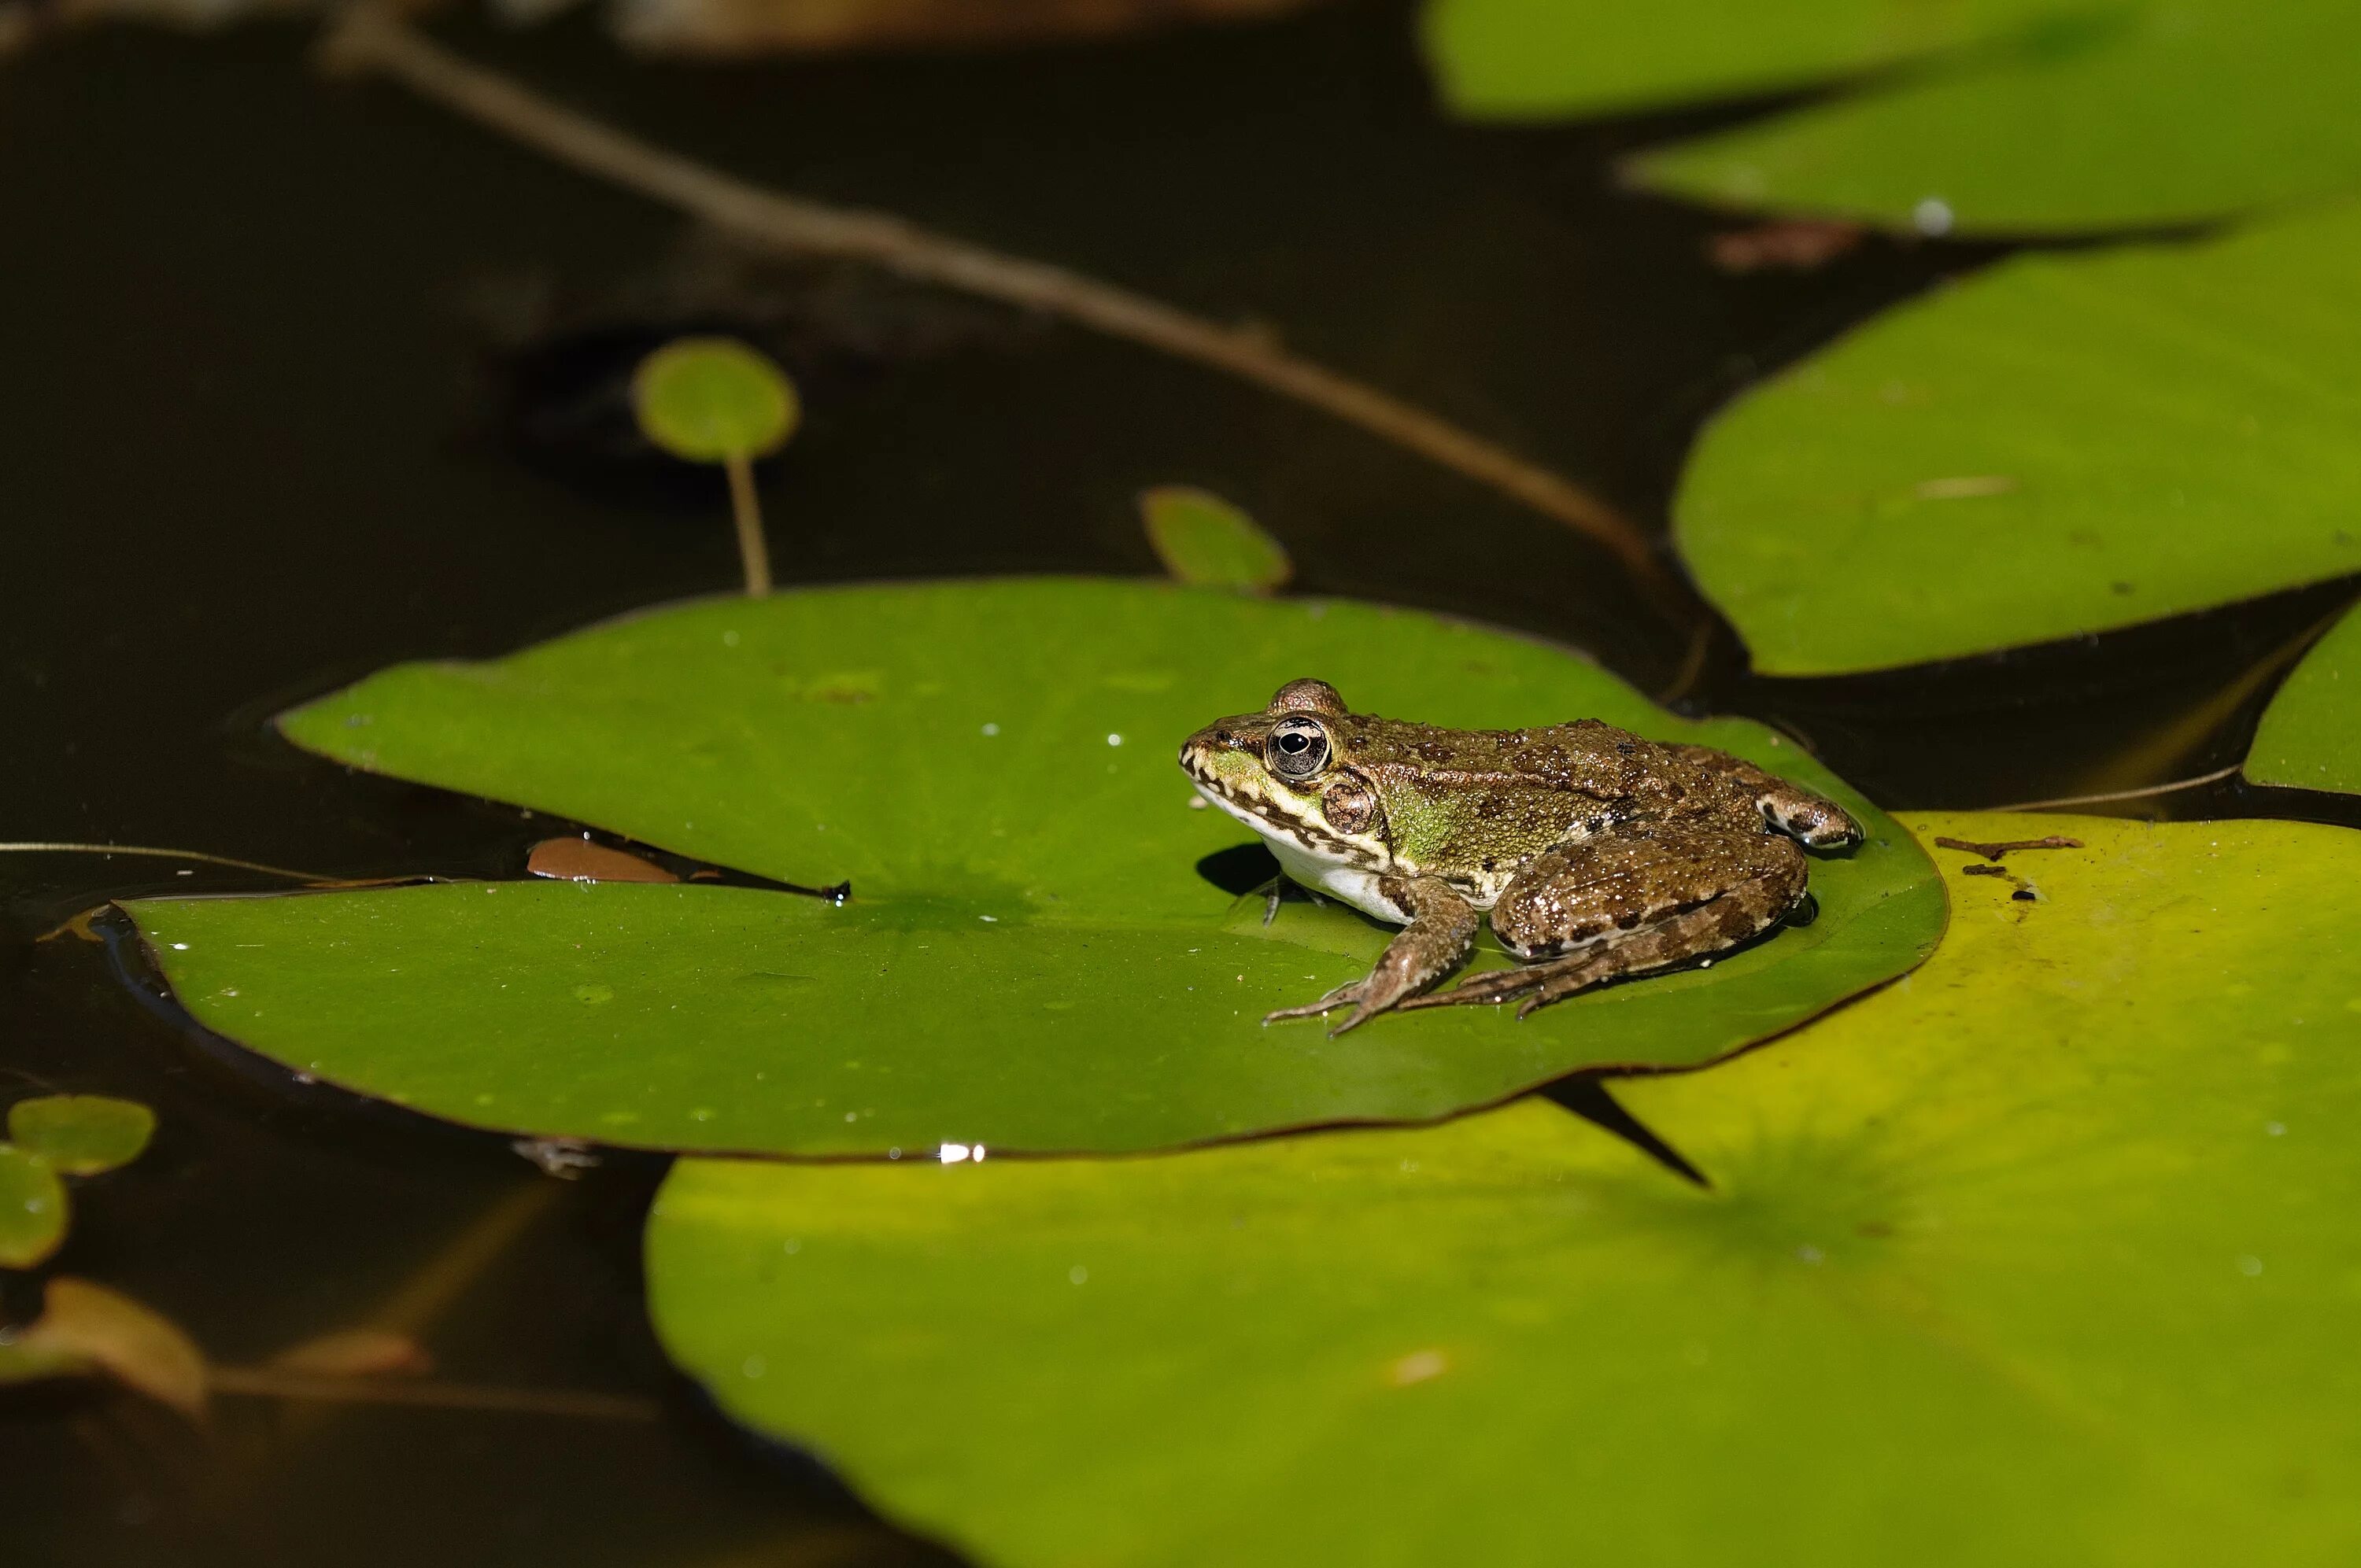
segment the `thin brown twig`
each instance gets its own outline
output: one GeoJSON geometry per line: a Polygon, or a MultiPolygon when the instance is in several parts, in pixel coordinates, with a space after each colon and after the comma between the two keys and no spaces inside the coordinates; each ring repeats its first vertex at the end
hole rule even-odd
{"type": "Polygon", "coordinates": [[[332,70],[387,75],[431,101],[579,170],[660,202],[747,241],[796,254],[861,260],[917,282],[952,289],[1048,314],[1220,370],[1325,411],[1501,493],[1587,535],[1610,552],[1658,605],[1684,626],[1697,618],[1694,601],[1644,535],[1620,512],[1557,475],[1415,406],[1274,345],[1265,332],[1218,325],[1146,296],[1047,263],[1011,256],[922,228],[891,214],[838,207],[770,190],[721,172],[573,111],[434,43],[378,5],[364,2],[343,8],[323,39],[321,58],[332,70]]]}
{"type": "Polygon", "coordinates": [[[202,851],[170,848],[66,841],[0,841],[0,853],[70,853],[179,860],[252,872],[307,883],[361,885],[309,872],[202,851]]]}
{"type": "MultiPolygon", "coordinates": [[[[1933,841],[1937,847],[1977,854],[1988,861],[1996,862],[2011,852],[2036,850],[2081,849],[2085,847],[2081,840],[2066,836],[2051,835],[2037,839],[2004,840],[1989,842],[1968,840],[1948,836],[1938,836],[1933,841]]],[[[1968,867],[1970,872],[1989,872],[1989,868],[1968,867]]]]}
{"type": "Polygon", "coordinates": [[[2202,775],[2123,790],[1993,806],[1985,809],[2002,812],[2031,812],[2065,806],[2101,804],[2155,796],[2216,783],[2240,772],[2242,764],[2234,763],[2202,775]]]}

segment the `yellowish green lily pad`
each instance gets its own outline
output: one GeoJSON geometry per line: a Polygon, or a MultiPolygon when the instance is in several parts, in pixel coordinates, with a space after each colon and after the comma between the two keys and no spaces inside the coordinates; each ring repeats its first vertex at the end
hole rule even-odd
{"type": "Polygon", "coordinates": [[[807,887],[851,882],[848,903],[705,884],[478,883],[234,900],[148,900],[128,905],[181,999],[205,1025],[298,1070],[450,1119],[521,1134],[686,1149],[821,1154],[989,1148],[1127,1151],[1324,1122],[1430,1118],[1495,1101],[1581,1067],[1696,1064],[1775,1033],[1911,967],[1941,931],[1941,887],[1916,846],[1821,767],[1758,725],[1679,721],[1567,652],[1450,620],[1345,602],[1276,602],[1166,585],[1054,579],[844,589],[691,604],[599,627],[491,664],[397,668],[286,718],[291,738],[362,767],[538,807],[686,854],[807,887]],[[1174,758],[1180,739],[1214,717],[1260,706],[1282,681],[1317,673],[1370,710],[1484,727],[1588,714],[1656,734],[1721,744],[1839,796],[1871,826],[1867,846],[1815,862],[1818,917],[1708,969],[1615,987],[1518,1022],[1504,1010],[1446,1010],[1385,1019],[1333,1042],[1312,1022],[1264,1028],[1261,1014],[1364,972],[1390,933],[1343,909],[1290,902],[1267,928],[1260,897],[1238,894],[1273,869],[1244,828],[1195,799],[1174,758]]]}
{"type": "Polygon", "coordinates": [[[127,1164],[143,1151],[152,1135],[156,1119],[151,1110],[138,1102],[101,1095],[52,1095],[22,1100],[8,1108],[7,1135],[16,1146],[43,1158],[55,1171],[71,1176],[94,1175],[127,1164]]]}
{"type": "Polygon", "coordinates": [[[1618,1095],[1712,1178],[1704,1190],[1543,1102],[1423,1129],[1342,1132],[1114,1163],[967,1161],[917,1169],[684,1160],[662,1190],[647,1234],[651,1306],[665,1346],[736,1420],[815,1453],[889,1518],[997,1568],[1321,1563],[1809,1563],[1819,1564],[2344,1563],[2361,1549],[2361,1363],[2349,1351],[2361,1300],[2361,981],[2345,907],[2318,892],[2361,879],[2361,835],[2312,825],[1912,816],[1916,832],[1980,840],[2071,836],[2083,849],[2012,852],[2001,864],[1943,850],[1957,912],[1949,937],[1924,970],[1779,1043],[1708,1070],[1619,1084],[1618,1095]]]}
{"type": "Polygon", "coordinates": [[[2266,709],[2243,770],[2248,778],[2259,784],[2361,795],[2361,614],[2349,613],[2297,664],[2266,709]]]}
{"type": "Polygon", "coordinates": [[[1692,459],[1675,505],[1676,543],[1700,585],[1740,630],[1760,671],[1800,676],[1884,668],[2073,637],[2361,571],[2361,205],[2345,205],[2207,242],[2022,258],[1890,313],[1750,393],[1709,426],[1692,459]]]}

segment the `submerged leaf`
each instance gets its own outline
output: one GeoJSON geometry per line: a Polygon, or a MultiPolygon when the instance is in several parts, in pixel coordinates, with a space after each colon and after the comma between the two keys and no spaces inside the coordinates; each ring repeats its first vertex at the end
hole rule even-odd
{"type": "Polygon", "coordinates": [[[1676,543],[1702,587],[1736,625],[1762,672],[1793,675],[1844,673],[1943,659],[2107,630],[2361,570],[2361,208],[2348,205],[2202,244],[2020,258],[1886,316],[1748,394],[1708,428],[1685,476],[1675,509],[1676,543]]]}
{"type": "Polygon", "coordinates": [[[0,1266],[28,1269],[46,1260],[62,1242],[69,1221],[69,1200],[55,1168],[38,1155],[10,1144],[0,1143],[0,1266]]]}
{"type": "Polygon", "coordinates": [[[100,1095],[55,1095],[20,1101],[8,1109],[7,1128],[10,1139],[19,1147],[39,1156],[60,1174],[73,1176],[93,1175],[130,1163],[145,1149],[155,1129],[156,1118],[148,1106],[135,1102],[100,1095]]]}
{"type": "Polygon", "coordinates": [[[273,1370],[315,1376],[344,1377],[416,1376],[433,1373],[435,1364],[430,1352],[410,1334],[389,1330],[363,1328],[329,1332],[300,1343],[274,1354],[267,1365],[273,1370]]]}
{"type": "Polygon", "coordinates": [[[1156,584],[1050,580],[831,590],[694,604],[601,627],[489,665],[402,667],[286,718],[291,737],[362,767],[530,805],[682,853],[805,886],[851,880],[849,904],[715,885],[457,884],[244,900],[143,901],[129,906],[182,1001],[206,1025],[297,1069],[451,1119],[522,1135],[671,1148],[812,1154],[987,1148],[1137,1149],[1336,1120],[1426,1118],[1492,1101],[1583,1066],[1699,1063],[1775,1032],[1915,964],[1941,929],[1940,884],[1907,837],[1793,747],[1753,724],[1676,720],[1578,657],[1462,623],[1344,602],[1282,603],[1156,584]],[[1382,1020],[1335,1042],[1312,1024],[1261,1027],[1260,1015],[1365,972],[1390,932],[1342,908],[1292,903],[1266,928],[1261,898],[1233,899],[1276,870],[1245,828],[1192,801],[1172,750],[1209,718],[1258,706],[1287,678],[1318,673],[1367,709],[1477,727],[1588,715],[1658,735],[1726,746],[1840,797],[1872,830],[1861,851],[1814,862],[1819,917],[1704,969],[1611,988],[1518,1022],[1502,1010],[1449,1009],[1382,1020]]]}
{"type": "Polygon", "coordinates": [[[993,1162],[918,1169],[684,1160],[660,1193],[647,1234],[651,1308],[667,1350],[741,1423],[822,1454],[868,1502],[902,1524],[1002,1568],[1324,1562],[1534,1563],[1763,1562],[1852,1565],[2345,1563],[2361,1544],[2361,1364],[2348,1351],[2361,1296],[2361,1156],[2347,1131],[2361,1116],[2361,981],[2344,906],[2316,890],[2361,879],[2361,834],[2290,822],[2162,825],[2015,816],[1924,816],[1912,828],[1971,841],[2072,837],[2018,866],[2032,888],[1952,871],[1953,931],[1925,970],[1763,1050],[1705,1072],[1642,1078],[1616,1093],[1712,1179],[1700,1190],[1549,1104],[1532,1102],[1426,1130],[1336,1133],[1109,1164],[993,1162]]]}
{"type": "Polygon", "coordinates": [[[206,1364],[201,1352],[178,1326],[151,1309],[115,1291],[86,1280],[60,1276],[47,1282],[43,1316],[19,1335],[18,1344],[35,1355],[51,1357],[60,1366],[84,1365],[97,1368],[135,1391],[170,1406],[193,1420],[202,1420],[208,1406],[206,1364]]]}
{"type": "Polygon", "coordinates": [[[1293,568],[1283,546],[1241,510],[1213,494],[1189,487],[1170,486],[1148,490],[1140,497],[1145,523],[1152,546],[1170,575],[1178,582],[1265,594],[1287,583],[1293,568]]]}
{"type": "Polygon", "coordinates": [[[2361,795],[2361,613],[2348,612],[2290,674],[2266,710],[2242,771],[2257,784],[2361,795]]]}

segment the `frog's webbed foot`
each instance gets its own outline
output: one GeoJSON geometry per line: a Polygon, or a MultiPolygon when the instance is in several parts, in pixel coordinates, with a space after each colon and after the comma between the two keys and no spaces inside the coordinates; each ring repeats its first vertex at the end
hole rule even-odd
{"type": "Polygon", "coordinates": [[[1412,983],[1388,972],[1382,964],[1367,978],[1340,986],[1313,1003],[1275,1011],[1264,1016],[1263,1024],[1305,1017],[1321,1016],[1341,1008],[1352,1008],[1346,1018],[1327,1031],[1330,1039],[1340,1036],[1381,1013],[1406,1003],[1419,985],[1432,982],[1433,975],[1412,983]]]}
{"type": "Polygon", "coordinates": [[[1434,879],[1388,881],[1383,889],[1390,902],[1411,916],[1410,924],[1394,938],[1367,977],[1336,988],[1315,1003],[1267,1014],[1264,1023],[1323,1014],[1348,1006],[1353,1011],[1328,1034],[1333,1038],[1411,999],[1434,982],[1465,955],[1476,931],[1477,916],[1475,908],[1446,884],[1434,879]]]}
{"type": "MultiPolygon", "coordinates": [[[[1266,1025],[1279,1021],[1321,1016],[1343,1007],[1355,1005],[1361,1002],[1367,981],[1356,981],[1337,987],[1314,1003],[1274,1011],[1265,1015],[1262,1021],[1266,1025]]],[[[1349,1020],[1340,1027],[1350,1027],[1355,1020],[1349,1020]]]]}

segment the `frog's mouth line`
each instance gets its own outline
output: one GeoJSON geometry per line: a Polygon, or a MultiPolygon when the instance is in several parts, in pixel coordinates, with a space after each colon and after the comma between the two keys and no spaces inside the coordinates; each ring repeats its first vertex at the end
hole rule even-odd
{"type": "Polygon", "coordinates": [[[1201,795],[1267,840],[1290,846],[1307,859],[1329,864],[1375,870],[1389,869],[1389,864],[1369,868],[1370,851],[1320,825],[1262,815],[1233,795],[1221,782],[1206,777],[1186,758],[1182,764],[1201,795]]]}

